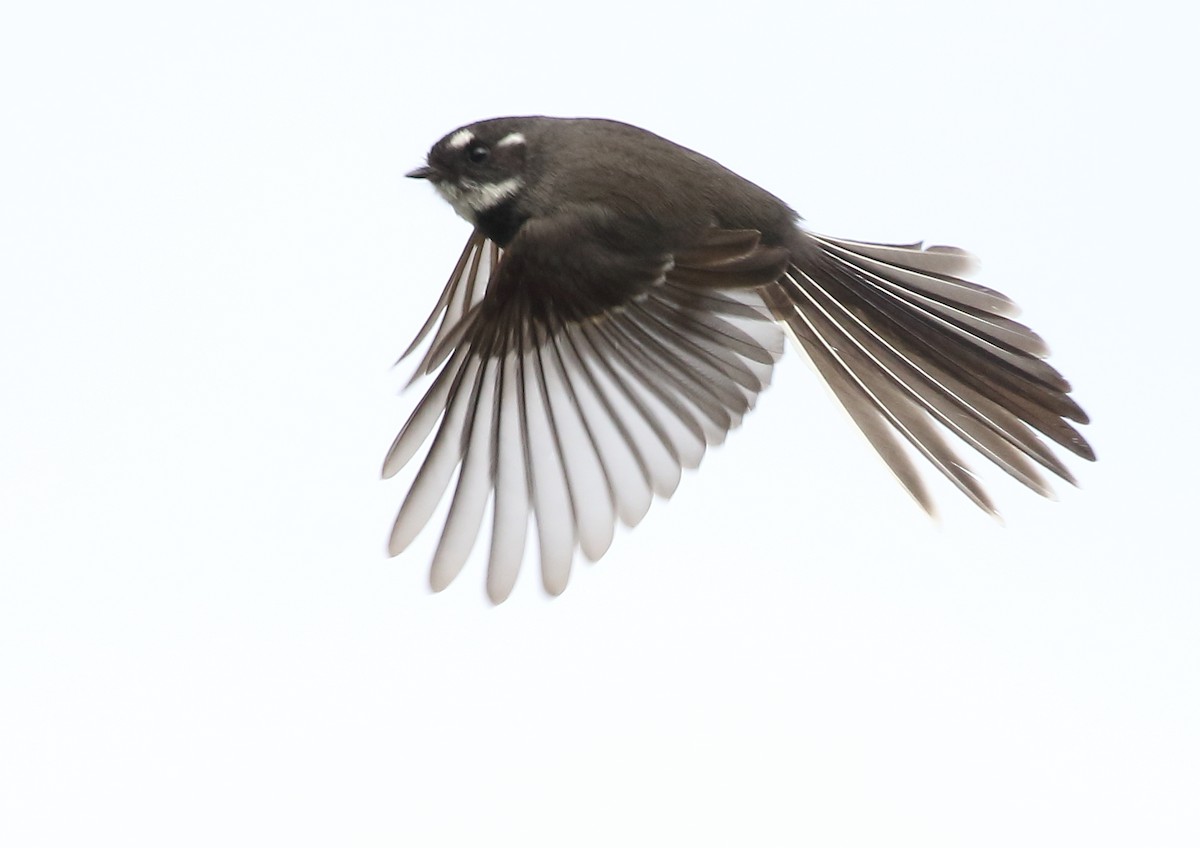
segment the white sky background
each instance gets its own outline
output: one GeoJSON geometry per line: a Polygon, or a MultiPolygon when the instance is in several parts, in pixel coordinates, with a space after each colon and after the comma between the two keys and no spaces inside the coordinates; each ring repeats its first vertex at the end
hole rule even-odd
{"type": "Polygon", "coordinates": [[[602,3],[586,14],[559,3],[24,3],[0,20],[0,390],[0,843],[15,846],[746,844],[835,846],[1200,845],[1200,582],[1195,551],[1196,79],[1194,11],[1185,3],[990,2],[703,4],[602,3]],[[1086,430],[1102,461],[1073,464],[1084,485],[1049,504],[988,472],[1007,523],[992,522],[939,482],[941,523],[925,520],[792,351],[747,423],[596,566],[580,565],[565,596],[548,601],[531,567],[502,608],[487,604],[479,559],[441,596],[425,588],[433,533],[396,561],[382,552],[405,483],[378,481],[379,462],[417,395],[395,396],[409,369],[388,370],[438,296],[468,229],[426,186],[401,178],[445,131],[478,118],[525,113],[608,116],[636,123],[710,155],[787,200],[819,230],[854,238],[960,244],[984,257],[984,280],[1020,301],[1097,423],[1086,430]]]}

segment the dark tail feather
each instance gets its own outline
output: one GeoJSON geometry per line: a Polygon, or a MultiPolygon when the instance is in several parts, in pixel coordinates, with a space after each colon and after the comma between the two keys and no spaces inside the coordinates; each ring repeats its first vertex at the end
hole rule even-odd
{"type": "Polygon", "coordinates": [[[1025,485],[1043,495],[1052,494],[1037,465],[1072,483],[1075,479],[1038,433],[1088,460],[1096,458],[1089,444],[1067,420],[1086,424],[1087,416],[1069,395],[1071,385],[1043,359],[1048,351],[1041,338],[1011,317],[1018,311],[1006,296],[962,278],[975,265],[970,255],[956,248],[855,242],[806,233],[796,261],[770,291],[766,299],[896,476],[923,507],[932,512],[932,503],[900,441],[901,436],[981,508],[994,513],[994,506],[973,475],[941,437],[947,429],[1025,485]]]}

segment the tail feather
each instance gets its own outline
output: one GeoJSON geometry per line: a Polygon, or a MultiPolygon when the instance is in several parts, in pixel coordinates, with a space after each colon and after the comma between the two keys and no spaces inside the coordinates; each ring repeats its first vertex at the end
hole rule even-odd
{"type": "MultiPolygon", "coordinates": [[[[928,415],[924,415],[917,398],[904,383],[874,361],[839,316],[831,313],[818,283],[813,277],[797,268],[784,277],[797,297],[797,316],[821,346],[820,355],[825,365],[823,372],[828,380],[830,370],[841,370],[849,380],[848,390],[838,393],[854,418],[861,423],[873,411],[880,416],[968,497],[985,511],[996,512],[993,504],[970,472],[946,443],[928,415]]],[[[905,475],[893,467],[896,474],[927,511],[933,512],[927,495],[923,500],[909,483],[905,475]]],[[[894,456],[896,450],[890,448],[884,459],[894,456]]]]}
{"type": "Polygon", "coordinates": [[[780,287],[766,291],[765,299],[789,332],[793,340],[807,355],[839,401],[903,486],[928,513],[934,514],[934,506],[921,475],[898,438],[898,431],[872,400],[860,383],[853,378],[853,374],[836,360],[829,346],[804,318],[804,312],[793,307],[780,287]]]}
{"type": "Polygon", "coordinates": [[[1070,392],[1070,385],[1057,371],[1042,359],[1048,351],[1043,341],[1022,325],[978,310],[973,316],[964,305],[950,301],[941,305],[895,283],[896,274],[889,279],[846,256],[823,251],[819,265],[825,266],[831,263],[842,267],[829,269],[834,278],[858,283],[852,287],[856,299],[867,299],[917,339],[930,339],[940,349],[956,341],[950,334],[965,343],[965,349],[986,351],[991,358],[1000,359],[1011,368],[1048,386],[1064,392],[1070,392]],[[988,316],[994,321],[1007,320],[1007,326],[989,325],[988,316]]]}
{"type": "Polygon", "coordinates": [[[766,299],[776,317],[786,325],[863,432],[915,499],[930,512],[932,503],[897,435],[901,436],[982,509],[994,512],[992,503],[972,473],[943,440],[940,431],[948,430],[1032,490],[1048,497],[1053,492],[1037,471],[1037,465],[1074,484],[1074,477],[1038,434],[1087,459],[1095,459],[1091,447],[1067,420],[1086,423],[1088,417],[1069,395],[1071,385],[1043,359],[1048,350],[1039,336],[1010,318],[1018,309],[1006,296],[958,276],[971,272],[973,257],[956,248],[873,244],[806,234],[808,243],[766,299]]]}
{"type": "Polygon", "coordinates": [[[1045,495],[1051,494],[1049,489],[1025,457],[1041,461],[1053,470],[1062,469],[1061,464],[1053,464],[1054,457],[1025,428],[1023,432],[1018,421],[1006,420],[1004,414],[977,394],[964,387],[943,371],[927,363],[923,365],[898,346],[876,331],[824,289],[819,280],[810,278],[808,282],[811,289],[821,294],[826,310],[843,312],[841,327],[846,338],[861,351],[862,370],[873,368],[880,371],[935,419],[1031,488],[1045,495]]]}
{"type": "Polygon", "coordinates": [[[837,291],[840,301],[852,308],[858,308],[871,319],[873,326],[919,358],[938,363],[988,397],[998,396],[1007,399],[1008,403],[1027,409],[1032,418],[1029,422],[1063,446],[1086,457],[1086,444],[1075,430],[1059,419],[1066,418],[1082,423],[1087,423],[1087,415],[1069,395],[1071,385],[1038,354],[1016,351],[996,344],[991,340],[945,322],[916,303],[882,293],[873,279],[840,256],[837,265],[825,276],[837,291]]]}

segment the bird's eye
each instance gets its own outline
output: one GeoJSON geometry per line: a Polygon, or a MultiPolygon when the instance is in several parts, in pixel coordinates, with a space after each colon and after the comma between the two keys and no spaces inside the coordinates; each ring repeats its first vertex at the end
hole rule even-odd
{"type": "Polygon", "coordinates": [[[488,158],[490,150],[485,146],[481,145],[472,146],[468,151],[468,158],[472,163],[479,164],[485,161],[488,158]]]}

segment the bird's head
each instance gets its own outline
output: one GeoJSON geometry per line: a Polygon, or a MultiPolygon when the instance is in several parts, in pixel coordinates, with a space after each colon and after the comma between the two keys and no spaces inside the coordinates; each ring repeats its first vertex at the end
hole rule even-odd
{"type": "Polygon", "coordinates": [[[426,165],[407,173],[407,177],[429,180],[437,190],[465,220],[474,225],[482,214],[517,196],[525,186],[528,140],[519,121],[512,119],[499,119],[471,124],[451,132],[436,143],[428,153],[426,165]]]}

